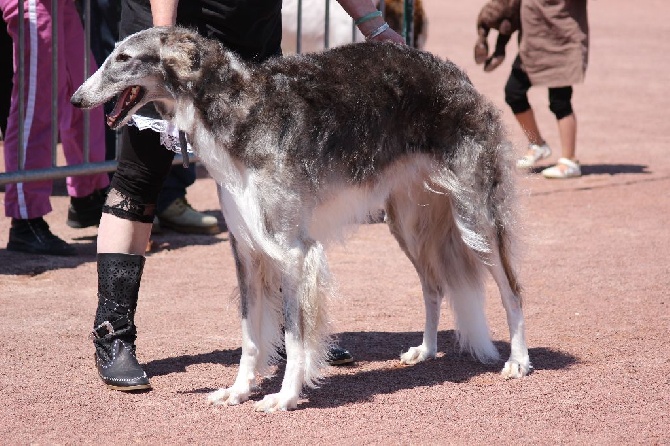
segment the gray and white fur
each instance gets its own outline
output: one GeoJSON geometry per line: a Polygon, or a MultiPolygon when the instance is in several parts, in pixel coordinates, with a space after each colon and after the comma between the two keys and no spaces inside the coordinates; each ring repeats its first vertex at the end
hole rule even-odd
{"type": "Polygon", "coordinates": [[[525,337],[520,284],[513,266],[514,198],[512,151],[496,108],[477,91],[460,68],[429,53],[396,44],[367,42],[340,47],[321,53],[272,59],[259,65],[247,64],[219,44],[179,27],[148,29],[122,40],[102,66],[75,92],[71,103],[84,108],[95,107],[121,93],[120,103],[108,121],[113,128],[124,125],[135,110],[152,100],[161,114],[186,133],[195,151],[218,185],[222,212],[229,227],[239,284],[243,342],[239,371],[234,384],[209,394],[211,404],[235,405],[248,399],[257,378],[267,372],[278,347],[285,343],[287,362],[281,390],[256,402],[256,410],[269,411],[295,409],[303,386],[315,386],[322,376],[330,337],[327,306],[332,290],[324,248],[327,241],[342,239],[346,227],[366,220],[371,212],[384,208],[390,230],[417,270],[423,290],[426,318],[422,344],[400,355],[403,364],[415,364],[436,356],[440,305],[445,296],[453,310],[460,347],[482,362],[498,361],[499,355],[490,337],[484,311],[484,271],[490,271],[501,293],[511,336],[511,354],[501,373],[506,378],[524,377],[531,369],[525,337]]]}

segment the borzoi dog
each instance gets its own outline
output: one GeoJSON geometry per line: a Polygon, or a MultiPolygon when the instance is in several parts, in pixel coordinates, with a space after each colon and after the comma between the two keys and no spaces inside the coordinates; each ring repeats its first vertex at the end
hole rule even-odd
{"type": "Polygon", "coordinates": [[[345,226],[366,220],[370,212],[384,207],[390,230],[418,272],[423,292],[426,316],[423,342],[400,356],[403,364],[415,364],[436,356],[440,304],[445,295],[453,309],[460,347],[484,363],[499,359],[485,320],[483,274],[488,269],[500,290],[511,336],[511,354],[501,373],[506,379],[528,374],[530,365],[525,338],[520,286],[512,263],[514,210],[513,153],[496,108],[477,92],[461,69],[426,52],[391,43],[360,43],[309,55],[275,58],[258,65],[249,65],[214,41],[205,39],[193,31],[177,27],[148,29],[122,40],[101,67],[73,95],[72,104],[85,108],[98,106],[119,94],[118,104],[107,120],[112,129],[123,126],[140,106],[152,101],[161,115],[182,130],[219,187],[220,203],[227,223],[238,274],[243,343],[238,375],[232,386],[209,394],[211,404],[233,405],[248,400],[257,376],[267,373],[278,348],[285,346],[287,361],[281,390],[255,403],[258,411],[295,409],[303,386],[315,386],[322,376],[330,340],[327,306],[331,289],[323,243],[341,237],[345,226]]]}

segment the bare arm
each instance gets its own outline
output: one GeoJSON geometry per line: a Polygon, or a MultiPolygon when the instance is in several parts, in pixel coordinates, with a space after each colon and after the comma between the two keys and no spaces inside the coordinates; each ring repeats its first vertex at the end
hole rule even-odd
{"type": "MultiPolygon", "coordinates": [[[[337,0],[346,12],[355,20],[374,12],[377,10],[374,4],[371,0],[337,0]]],[[[382,17],[376,17],[358,25],[359,29],[364,36],[369,36],[385,23],[382,17]]],[[[388,40],[399,43],[405,43],[404,38],[390,28],[369,40],[388,40]]]]}
{"type": "Polygon", "coordinates": [[[150,0],[153,22],[153,26],[171,26],[176,24],[177,8],[179,0],[150,0]]]}

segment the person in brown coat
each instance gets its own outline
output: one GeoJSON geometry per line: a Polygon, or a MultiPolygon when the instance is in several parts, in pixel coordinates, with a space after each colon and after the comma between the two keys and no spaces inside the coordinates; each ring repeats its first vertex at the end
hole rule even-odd
{"type": "Polygon", "coordinates": [[[539,161],[551,156],[551,150],[542,137],[527,97],[527,91],[532,86],[548,86],[550,109],[557,119],[562,152],[557,164],[542,171],[543,176],[550,178],[568,178],[581,176],[581,169],[575,157],[577,120],[571,104],[573,85],[584,81],[588,58],[588,37],[587,0],[521,0],[521,23],[519,53],[514,63],[505,88],[505,99],[529,140],[529,151],[516,163],[519,168],[531,168],[539,161]]]}

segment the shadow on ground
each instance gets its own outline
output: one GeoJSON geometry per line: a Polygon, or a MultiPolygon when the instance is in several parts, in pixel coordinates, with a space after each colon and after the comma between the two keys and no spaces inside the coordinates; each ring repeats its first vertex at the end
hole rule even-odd
{"type": "MultiPolygon", "coordinates": [[[[0,248],[0,275],[18,275],[35,276],[51,270],[75,268],[82,264],[95,261],[97,236],[84,236],[80,237],[74,237],[70,243],[77,251],[77,255],[68,257],[41,255],[7,251],[4,247],[0,248]]],[[[215,236],[209,235],[201,235],[183,234],[167,230],[159,234],[151,235],[151,250],[146,253],[147,257],[164,250],[175,250],[190,246],[207,246],[222,243],[228,240],[227,234],[223,233],[215,236]]],[[[214,215],[219,219],[220,227],[225,227],[220,211],[206,211],[209,215],[214,215]]],[[[230,255],[229,251],[222,247],[222,255],[230,255]]]]}
{"type": "MultiPolygon", "coordinates": [[[[630,174],[651,174],[652,172],[648,171],[648,165],[628,164],[581,164],[582,176],[593,175],[607,175],[630,174]]],[[[542,166],[537,166],[531,169],[529,173],[540,174],[542,170],[550,165],[544,165],[542,166]]]]}
{"type": "MultiPolygon", "coordinates": [[[[448,383],[464,383],[479,375],[498,372],[502,367],[504,359],[494,364],[481,364],[468,355],[458,353],[455,341],[455,333],[451,330],[438,332],[438,344],[442,347],[436,359],[412,366],[402,366],[399,361],[399,354],[410,347],[421,344],[422,332],[391,333],[387,332],[342,333],[338,337],[341,346],[350,350],[356,359],[354,364],[342,367],[347,373],[329,375],[320,388],[307,390],[308,401],[301,403],[301,408],[326,408],[372,400],[376,395],[389,394],[402,390],[448,383]],[[362,365],[371,362],[389,363],[382,369],[362,371],[362,365]]],[[[221,364],[237,367],[241,353],[240,348],[228,351],[216,350],[212,352],[157,360],[147,363],[145,368],[150,377],[185,372],[188,366],[203,363],[221,364]]],[[[579,362],[578,358],[570,354],[542,347],[538,347],[528,350],[535,370],[558,370],[568,368],[579,362]]],[[[251,395],[251,400],[260,400],[265,394],[279,392],[285,365],[281,363],[273,377],[262,381],[259,389],[251,395]]],[[[508,358],[511,346],[506,342],[494,342],[503,358],[508,358]]],[[[211,388],[198,388],[186,393],[206,393],[217,389],[211,388]]]]}
{"type": "MultiPolygon", "coordinates": [[[[300,407],[327,408],[337,407],[348,404],[371,401],[378,395],[389,394],[408,389],[438,385],[445,383],[465,383],[477,376],[487,373],[497,373],[502,369],[503,361],[493,364],[481,364],[469,356],[461,355],[448,351],[435,359],[411,366],[401,366],[397,355],[389,359],[391,365],[387,368],[353,374],[342,374],[329,377],[320,388],[308,392],[309,401],[303,403],[300,407]]],[[[534,348],[529,351],[535,370],[549,369],[551,370],[567,368],[578,361],[576,357],[565,353],[543,348],[534,348]]],[[[507,358],[509,354],[509,343],[496,342],[496,345],[501,353],[501,358],[507,358]]],[[[495,376],[502,381],[503,377],[495,376]]]]}
{"type": "Polygon", "coordinates": [[[144,368],[149,376],[162,376],[174,373],[185,373],[188,366],[200,364],[217,364],[234,366],[238,365],[241,354],[241,347],[234,350],[215,350],[211,352],[192,355],[185,355],[174,357],[170,357],[151,361],[145,364],[144,368]]]}

